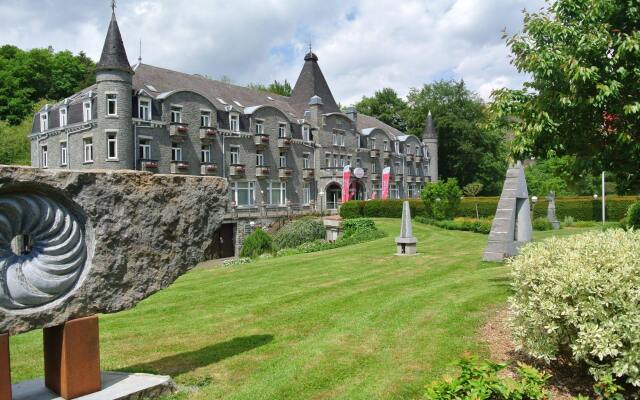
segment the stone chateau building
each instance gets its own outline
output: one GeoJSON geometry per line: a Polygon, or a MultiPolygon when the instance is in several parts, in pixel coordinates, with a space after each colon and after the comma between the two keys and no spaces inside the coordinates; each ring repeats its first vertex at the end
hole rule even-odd
{"type": "Polygon", "coordinates": [[[264,224],[279,216],[315,211],[325,212],[338,209],[341,199],[342,171],[347,164],[351,166],[351,199],[381,198],[382,170],[387,165],[391,170],[389,198],[418,197],[422,186],[438,177],[438,137],[429,113],[422,138],[405,134],[372,117],[358,113],[352,108],[343,113],[335,101],[318,63],[318,57],[310,51],[304,58],[304,63],[290,98],[145,64],[130,66],[114,12],[110,23],[96,73],[96,83],[59,103],[45,106],[35,115],[30,137],[32,166],[43,168],[94,169],[131,169],[167,174],[196,174],[222,176],[228,180],[230,195],[226,224],[220,234],[220,256],[230,255],[242,240],[243,233],[257,224],[264,224]]]}

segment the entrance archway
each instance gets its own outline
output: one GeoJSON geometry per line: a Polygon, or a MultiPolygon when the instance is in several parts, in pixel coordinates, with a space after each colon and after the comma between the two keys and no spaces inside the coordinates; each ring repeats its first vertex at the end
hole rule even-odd
{"type": "Polygon", "coordinates": [[[331,182],[331,183],[327,185],[325,192],[326,192],[326,204],[328,210],[336,210],[341,202],[342,192],[341,185],[335,182],[331,182]]]}

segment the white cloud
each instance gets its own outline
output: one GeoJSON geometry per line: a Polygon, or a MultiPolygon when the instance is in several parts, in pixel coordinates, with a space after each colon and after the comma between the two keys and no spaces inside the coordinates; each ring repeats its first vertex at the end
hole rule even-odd
{"type": "MultiPolygon", "coordinates": [[[[509,63],[507,50],[501,38],[502,28],[512,32],[521,29],[523,8],[533,9],[543,6],[544,0],[332,0],[315,1],[265,0],[213,1],[209,0],[121,0],[116,11],[131,63],[137,59],[139,39],[143,41],[143,59],[146,63],[191,73],[207,74],[214,77],[229,76],[239,83],[262,82],[285,78],[294,83],[301,68],[308,41],[312,40],[322,68],[337,100],[347,105],[385,86],[393,87],[404,96],[410,89],[443,77],[463,78],[486,99],[494,87],[521,85],[522,78],[509,63]]],[[[109,2],[105,0],[70,0],[63,2],[51,0],[0,0],[0,44],[10,43],[25,48],[52,46],[57,49],[82,50],[96,60],[99,55],[110,15],[109,2]]]]}

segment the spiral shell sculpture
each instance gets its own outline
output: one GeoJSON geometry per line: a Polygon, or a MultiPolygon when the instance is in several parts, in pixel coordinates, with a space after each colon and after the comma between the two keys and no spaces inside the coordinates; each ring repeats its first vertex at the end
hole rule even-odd
{"type": "Polygon", "coordinates": [[[0,194],[0,307],[11,310],[17,310],[38,307],[52,302],[62,297],[71,291],[81,275],[87,263],[87,246],[83,222],[65,206],[59,202],[39,193],[0,194]],[[26,250],[16,252],[12,245],[16,237],[25,242],[26,250]]]}

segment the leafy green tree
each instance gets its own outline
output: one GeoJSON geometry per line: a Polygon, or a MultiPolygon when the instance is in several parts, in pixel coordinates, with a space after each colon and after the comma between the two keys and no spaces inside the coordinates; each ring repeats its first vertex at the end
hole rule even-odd
{"type": "Polygon", "coordinates": [[[439,135],[439,163],[438,167],[441,178],[456,177],[462,186],[477,181],[483,185],[485,194],[496,194],[500,192],[507,165],[507,151],[503,134],[498,129],[489,129],[487,123],[486,107],[480,98],[466,87],[465,81],[440,81],[425,85],[419,89],[413,88],[408,95],[408,110],[404,113],[408,126],[408,134],[422,135],[427,114],[431,109],[439,135]]]}
{"type": "Polygon", "coordinates": [[[536,160],[534,164],[525,168],[528,188],[531,195],[542,196],[546,196],[550,191],[554,191],[558,195],[590,195],[599,191],[596,184],[600,177],[596,176],[574,157],[570,156],[554,157],[544,160],[536,160]]]}
{"type": "MultiPolygon", "coordinates": [[[[482,190],[483,186],[480,182],[473,182],[469,184],[468,184],[463,187],[463,192],[466,196],[471,197],[473,197],[475,201],[477,196],[482,190]]],[[[476,218],[479,219],[479,214],[477,200],[475,204],[476,218]]]]}
{"type": "Polygon", "coordinates": [[[426,213],[428,217],[438,220],[447,219],[453,219],[461,201],[462,191],[458,186],[458,182],[455,178],[451,178],[444,182],[436,182],[427,184],[422,190],[421,197],[425,205],[426,213]]]}
{"type": "Polygon", "coordinates": [[[30,141],[28,136],[31,131],[33,121],[31,115],[37,110],[47,103],[52,103],[48,100],[41,100],[33,106],[33,108],[19,125],[11,125],[6,121],[0,121],[0,164],[11,165],[30,165],[30,141]]]}
{"type": "Polygon", "coordinates": [[[615,171],[619,189],[623,191],[640,188],[640,174],[637,167],[640,162],[640,44],[640,5],[637,0],[556,0],[546,9],[536,13],[525,13],[523,32],[505,37],[513,55],[513,64],[530,78],[522,90],[500,90],[495,92],[492,109],[495,123],[513,135],[512,155],[520,159],[530,156],[545,158],[568,155],[575,156],[595,171],[615,171]]]}
{"type": "Polygon", "coordinates": [[[407,127],[406,121],[404,119],[403,115],[406,110],[407,106],[404,100],[400,98],[395,90],[391,88],[385,88],[377,92],[371,97],[364,96],[359,102],[354,105],[358,112],[374,117],[387,124],[401,131],[405,131],[407,127]]]}
{"type": "Polygon", "coordinates": [[[288,97],[291,96],[292,90],[290,83],[285,79],[282,83],[277,80],[268,85],[257,83],[251,83],[247,85],[247,87],[256,90],[275,94],[288,97]]]}
{"type": "Polygon", "coordinates": [[[59,100],[71,95],[94,82],[95,78],[95,63],[84,54],[74,55],[70,51],[54,52],[53,48],[24,51],[14,46],[6,45],[0,47],[0,120],[6,121],[12,125],[20,124],[32,111],[34,104],[44,98],[59,100]]]}

